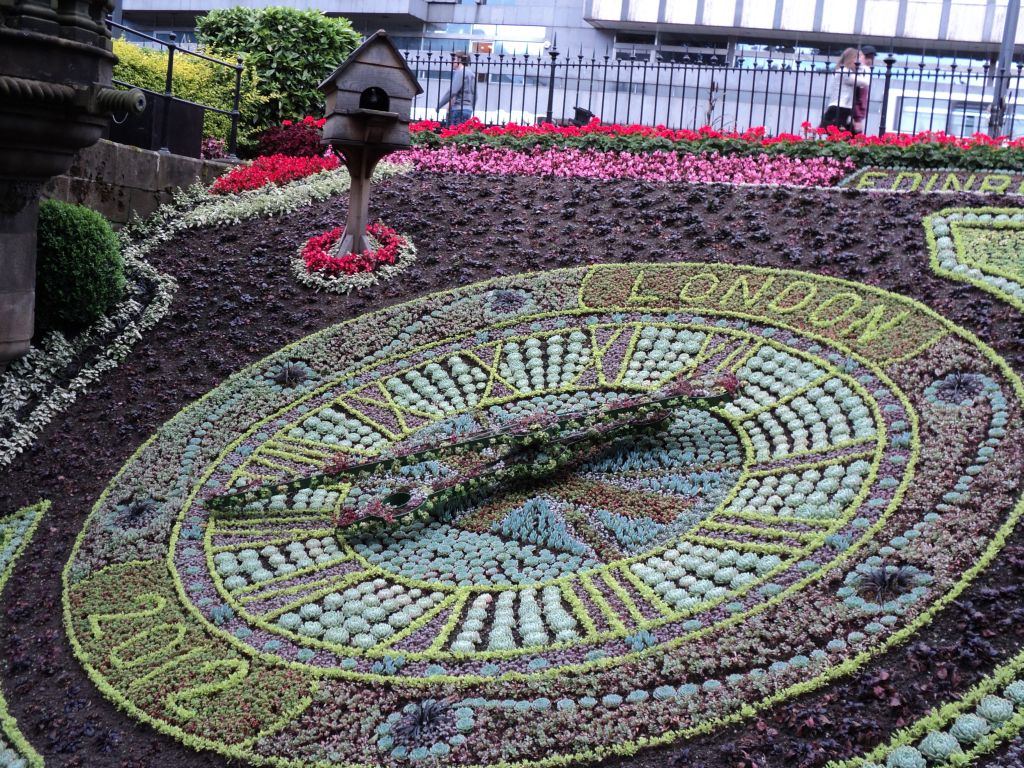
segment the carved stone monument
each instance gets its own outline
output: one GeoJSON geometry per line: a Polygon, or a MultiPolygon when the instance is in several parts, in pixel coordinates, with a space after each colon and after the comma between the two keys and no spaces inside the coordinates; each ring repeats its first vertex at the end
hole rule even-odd
{"type": "Polygon", "coordinates": [[[18,0],[0,3],[0,371],[11,360],[27,352],[33,332],[36,238],[39,188],[51,177],[65,172],[77,151],[100,139],[112,111],[143,111],[146,98],[140,90],[118,91],[110,87],[114,61],[105,15],[114,3],[94,0],[18,0]]]}
{"type": "Polygon", "coordinates": [[[424,91],[407,63],[384,30],[379,30],[354,51],[318,88],[326,94],[326,120],[322,142],[331,146],[342,155],[351,177],[348,215],[345,228],[334,253],[340,255],[369,249],[366,233],[370,177],[378,161],[389,153],[410,147],[409,125],[412,100],[424,91]]]}

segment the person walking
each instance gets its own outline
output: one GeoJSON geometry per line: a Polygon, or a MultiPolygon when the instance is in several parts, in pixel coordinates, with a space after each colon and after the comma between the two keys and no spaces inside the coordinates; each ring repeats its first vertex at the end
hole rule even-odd
{"type": "MultiPolygon", "coordinates": [[[[869,106],[870,92],[870,85],[855,85],[852,109],[852,131],[855,135],[864,133],[869,106]]],[[[866,68],[869,76],[872,72],[877,51],[875,47],[869,45],[865,45],[860,48],[860,59],[861,67],[866,68]]]]}
{"type": "Polygon", "coordinates": [[[851,131],[853,127],[853,107],[855,88],[859,86],[868,87],[870,83],[870,72],[861,62],[861,54],[859,50],[851,47],[844,50],[839,58],[835,72],[830,100],[823,114],[820,126],[826,128],[833,126],[846,131],[851,131]]]}
{"type": "Polygon", "coordinates": [[[448,89],[439,100],[438,109],[447,109],[446,125],[454,125],[464,123],[472,117],[475,105],[476,75],[469,65],[470,59],[469,54],[462,52],[456,52],[453,56],[453,73],[448,89]]]}

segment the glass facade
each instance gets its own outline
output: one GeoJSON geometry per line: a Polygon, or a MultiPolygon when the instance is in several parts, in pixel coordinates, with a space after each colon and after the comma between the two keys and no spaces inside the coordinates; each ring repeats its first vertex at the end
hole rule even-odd
{"type": "Polygon", "coordinates": [[[451,23],[427,23],[424,28],[423,49],[439,51],[466,51],[474,54],[487,55],[521,56],[526,55],[535,56],[543,53],[548,31],[545,26],[522,25],[451,23]]]}

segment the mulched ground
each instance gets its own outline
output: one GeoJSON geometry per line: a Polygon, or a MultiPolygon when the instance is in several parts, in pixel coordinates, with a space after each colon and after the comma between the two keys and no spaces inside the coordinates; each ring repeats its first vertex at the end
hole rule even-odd
{"type": "MultiPolygon", "coordinates": [[[[447,287],[511,273],[597,262],[698,260],[797,268],[853,279],[916,298],[988,341],[1020,373],[1024,373],[1024,318],[1006,304],[973,287],[940,279],[930,272],[921,219],[941,207],[982,205],[978,197],[875,195],[858,192],[412,174],[381,184],[371,202],[371,214],[413,238],[420,255],[414,268],[386,286],[351,297],[316,294],[292,282],[287,260],[307,237],[344,223],[345,199],[319,204],[286,217],[188,233],[151,253],[151,263],[177,278],[181,286],[168,317],[140,343],[128,360],[47,429],[37,443],[0,476],[0,515],[47,497],[54,505],[9,583],[0,617],[0,677],[14,716],[50,766],[127,767],[228,765],[220,756],[194,752],[123,715],[94,688],[72,654],[61,625],[60,574],[87,513],[109,479],[143,440],[174,414],[236,370],[313,331],[363,313],[447,287]]],[[[707,768],[808,768],[862,751],[982,677],[1024,643],[1024,536],[1017,532],[992,568],[928,629],[844,683],[788,703],[743,726],[607,765],[707,768]]],[[[986,198],[984,205],[1020,205],[1016,198],[986,198]]]]}

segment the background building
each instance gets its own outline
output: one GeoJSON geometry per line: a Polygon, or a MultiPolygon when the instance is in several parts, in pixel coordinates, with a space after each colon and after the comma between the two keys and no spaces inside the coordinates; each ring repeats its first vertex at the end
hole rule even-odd
{"type": "MultiPolygon", "coordinates": [[[[1000,80],[996,64],[1007,12],[1007,0],[651,0],[293,0],[257,0],[248,6],[287,5],[348,17],[364,35],[384,27],[407,54],[425,90],[413,108],[417,118],[441,118],[436,102],[451,77],[450,52],[470,52],[478,79],[476,116],[489,123],[565,120],[596,113],[603,121],[695,128],[705,124],[736,130],[763,125],[769,133],[798,132],[805,121],[816,124],[829,97],[835,55],[848,46],[872,44],[881,52],[872,75],[868,132],[938,130],[964,135],[986,130],[998,85],[1008,91],[1005,126],[996,129],[1016,136],[1024,132],[1024,92],[1021,66],[1013,65],[1000,80]]],[[[194,42],[195,18],[211,10],[236,5],[229,0],[120,0],[124,22],[163,39],[175,33],[180,44],[194,42]]],[[[1015,39],[1024,44],[1024,16],[1015,39]]]]}
{"type": "MultiPolygon", "coordinates": [[[[461,50],[484,54],[540,54],[550,42],[570,53],[661,56],[663,60],[702,50],[733,57],[773,48],[777,59],[813,52],[828,54],[853,43],[872,44],[880,50],[938,56],[996,56],[1006,14],[1006,0],[692,0],[321,0],[256,0],[248,6],[285,5],[348,17],[365,34],[383,27],[399,40],[401,47],[412,50],[461,50]]],[[[197,15],[238,4],[227,0],[120,0],[125,22],[161,36],[173,32],[186,41],[191,38],[197,15]]],[[[1017,31],[1017,43],[1024,43],[1024,19],[1017,31]]]]}

